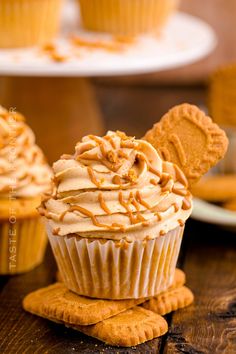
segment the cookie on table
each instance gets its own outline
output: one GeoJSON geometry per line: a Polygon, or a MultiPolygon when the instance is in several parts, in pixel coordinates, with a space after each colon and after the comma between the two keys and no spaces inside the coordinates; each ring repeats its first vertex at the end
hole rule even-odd
{"type": "Polygon", "coordinates": [[[165,334],[168,330],[168,325],[165,319],[161,316],[153,312],[138,306],[135,307],[117,315],[91,326],[73,327],[71,328],[77,329],[85,334],[96,338],[110,345],[117,346],[131,347],[161,336],[165,334]]]}
{"type": "Polygon", "coordinates": [[[233,199],[236,199],[236,174],[229,174],[227,175],[215,175],[209,176],[204,178],[192,187],[191,191],[194,196],[207,201],[212,202],[222,202],[233,199]]]}
{"type": "Polygon", "coordinates": [[[165,315],[171,312],[188,306],[193,303],[194,299],[194,296],[190,289],[184,286],[180,286],[182,287],[173,288],[155,297],[154,297],[142,304],[142,307],[152,311],[161,315],[165,315]]]}
{"type": "Polygon", "coordinates": [[[37,314],[39,310],[44,316],[68,323],[78,325],[88,325],[93,324],[115,315],[145,301],[145,299],[118,300],[114,301],[110,300],[97,299],[80,296],[68,290],[63,283],[56,283],[47,287],[40,289],[29,294],[24,298],[23,303],[24,309],[34,314],[37,314]]]}
{"type": "Polygon", "coordinates": [[[163,160],[170,161],[178,165],[185,174],[188,180],[190,185],[195,183],[212,167],[225,155],[228,145],[228,140],[224,131],[212,122],[211,118],[207,116],[196,106],[188,104],[183,104],[173,108],[167,113],[162,118],[159,122],[154,125],[152,129],[147,132],[144,138],[156,148],[163,160]]]}

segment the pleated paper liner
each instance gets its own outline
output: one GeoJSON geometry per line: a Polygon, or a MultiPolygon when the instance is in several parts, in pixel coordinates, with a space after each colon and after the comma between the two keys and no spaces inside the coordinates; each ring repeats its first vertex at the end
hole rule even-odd
{"type": "Polygon", "coordinates": [[[117,35],[122,35],[135,36],[142,33],[155,32],[163,26],[172,12],[176,9],[179,1],[177,0],[88,0],[77,0],[79,3],[83,26],[88,30],[111,33],[117,35]]]}
{"type": "Polygon", "coordinates": [[[55,36],[59,28],[60,12],[62,0],[0,0],[0,48],[22,47],[47,43],[51,41],[55,36]]]}
{"type": "Polygon", "coordinates": [[[139,241],[128,243],[126,248],[117,247],[117,241],[82,238],[76,235],[60,236],[53,235],[48,224],[47,229],[50,242],[64,283],[71,290],[81,295],[98,298],[119,299],[150,297],[155,295],[167,289],[172,284],[183,233],[184,227],[179,227],[170,231],[165,235],[145,242],[139,241]]]}
{"type": "Polygon", "coordinates": [[[14,223],[10,223],[8,220],[0,222],[0,274],[15,274],[25,272],[31,270],[42,262],[47,244],[47,237],[44,225],[40,217],[37,217],[25,219],[19,219],[14,223]]]}

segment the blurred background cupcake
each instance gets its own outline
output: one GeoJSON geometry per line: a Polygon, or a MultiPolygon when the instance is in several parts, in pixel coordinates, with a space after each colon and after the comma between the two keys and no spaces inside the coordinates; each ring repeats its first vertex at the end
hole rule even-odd
{"type": "Polygon", "coordinates": [[[51,41],[57,33],[59,26],[60,12],[62,0],[0,0],[0,48],[22,47],[34,45],[40,45],[51,41]]]}
{"type": "Polygon", "coordinates": [[[179,0],[88,0],[78,0],[80,7],[83,26],[88,30],[112,33],[116,35],[129,35],[134,36],[139,34],[158,31],[165,23],[170,15],[177,7],[179,0]]]}
{"type": "Polygon", "coordinates": [[[0,107],[0,211],[0,274],[12,274],[27,271],[33,268],[42,262],[47,242],[45,232],[36,208],[40,204],[41,198],[41,194],[50,190],[51,182],[51,171],[45,160],[42,152],[39,147],[35,144],[35,138],[31,129],[25,124],[23,116],[13,111],[8,111],[0,107]]]}

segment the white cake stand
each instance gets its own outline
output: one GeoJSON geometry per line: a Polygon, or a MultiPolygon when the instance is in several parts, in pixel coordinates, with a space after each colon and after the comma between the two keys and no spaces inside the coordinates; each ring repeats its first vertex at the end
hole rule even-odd
{"type": "MultiPolygon", "coordinates": [[[[110,76],[149,73],[178,67],[192,63],[202,58],[212,51],[216,43],[216,37],[212,29],[204,22],[191,16],[181,13],[176,13],[158,36],[143,36],[123,52],[110,52],[100,49],[95,51],[83,50],[80,56],[69,56],[69,60],[60,63],[52,61],[49,56],[41,53],[38,48],[6,50],[0,50],[0,92],[1,104],[8,106],[14,106],[23,112],[30,118],[33,128],[37,129],[42,118],[55,129],[68,131],[67,140],[72,141],[72,145],[83,135],[89,132],[101,134],[103,130],[103,125],[98,106],[94,97],[92,86],[87,78],[93,76],[110,76]],[[72,125],[75,126],[78,121],[76,133],[72,125]]],[[[78,31],[78,10],[73,2],[67,2],[63,12],[63,22],[62,31],[57,41],[57,45],[64,54],[68,49],[68,42],[66,38],[70,32],[80,34],[78,35],[100,40],[108,37],[100,34],[78,31]]],[[[41,137],[40,142],[44,148],[48,149],[47,138],[41,137]]],[[[63,143],[54,137],[55,144],[63,143]]],[[[49,150],[49,158],[54,160],[55,156],[50,156],[49,150]]],[[[65,152],[65,145],[62,151],[65,152]]]]}

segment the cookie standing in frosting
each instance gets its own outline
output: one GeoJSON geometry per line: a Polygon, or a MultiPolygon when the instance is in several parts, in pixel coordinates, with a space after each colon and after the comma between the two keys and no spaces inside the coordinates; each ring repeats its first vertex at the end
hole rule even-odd
{"type": "Polygon", "coordinates": [[[131,240],[151,238],[155,238],[184,223],[191,213],[191,195],[188,189],[188,184],[184,175],[177,166],[169,162],[163,162],[157,152],[150,143],[127,136],[121,132],[113,132],[109,131],[105,137],[99,137],[91,135],[86,136],[76,146],[74,156],[64,156],[53,165],[55,186],[55,193],[43,203],[40,209],[40,213],[48,218],[48,222],[54,233],[61,235],[76,234],[81,237],[120,240],[127,238],[131,240]]]}
{"type": "Polygon", "coordinates": [[[16,112],[9,112],[0,106],[0,198],[4,198],[8,197],[9,191],[11,189],[14,181],[14,196],[18,198],[29,198],[37,196],[49,190],[51,186],[51,171],[45,160],[44,156],[40,148],[35,143],[35,138],[33,132],[26,124],[22,115],[16,112]]]}

